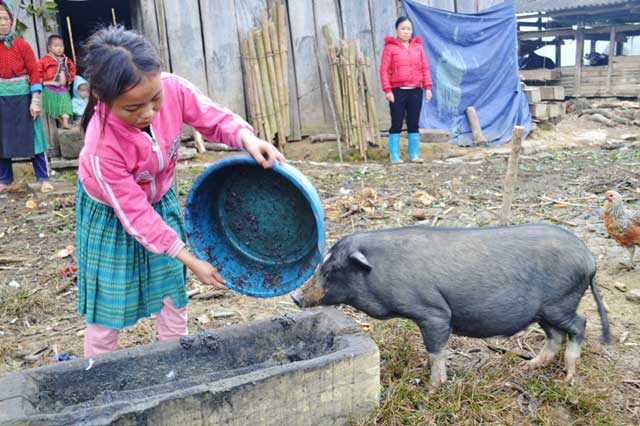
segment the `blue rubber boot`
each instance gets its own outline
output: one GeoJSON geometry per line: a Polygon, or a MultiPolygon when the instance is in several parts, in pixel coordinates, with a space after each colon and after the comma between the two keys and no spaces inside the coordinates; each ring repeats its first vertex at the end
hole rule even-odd
{"type": "Polygon", "coordinates": [[[402,160],[400,158],[400,133],[390,133],[388,139],[390,155],[390,159],[392,163],[402,163],[402,160]]]}
{"type": "Polygon", "coordinates": [[[424,159],[421,159],[419,155],[420,147],[420,133],[408,133],[408,146],[409,158],[411,162],[422,163],[424,159]]]}

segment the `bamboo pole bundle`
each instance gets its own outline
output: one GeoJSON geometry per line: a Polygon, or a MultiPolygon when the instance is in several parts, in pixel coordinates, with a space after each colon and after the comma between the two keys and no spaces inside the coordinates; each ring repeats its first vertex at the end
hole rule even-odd
{"type": "Polygon", "coordinates": [[[289,131],[288,69],[287,56],[287,46],[288,40],[286,34],[284,5],[275,0],[270,6],[271,20],[267,13],[267,8],[261,11],[260,25],[249,30],[245,37],[241,35],[241,51],[245,68],[245,82],[248,108],[251,122],[260,136],[269,141],[273,141],[276,136],[279,149],[284,152],[289,131]]]}
{"type": "Polygon", "coordinates": [[[360,157],[366,161],[368,156],[367,152],[369,143],[380,144],[377,118],[369,73],[371,64],[370,58],[366,58],[362,52],[359,40],[350,43],[345,40],[341,40],[338,47],[333,42],[327,26],[323,26],[322,31],[326,42],[333,86],[333,94],[341,135],[347,147],[358,150],[360,157]]]}

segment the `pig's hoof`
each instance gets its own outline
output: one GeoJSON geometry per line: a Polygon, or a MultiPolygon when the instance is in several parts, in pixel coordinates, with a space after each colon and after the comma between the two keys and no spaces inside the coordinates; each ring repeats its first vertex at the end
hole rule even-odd
{"type": "Polygon", "coordinates": [[[549,364],[550,361],[546,361],[546,360],[538,358],[535,358],[523,364],[522,369],[525,371],[532,371],[538,368],[543,367],[549,364]]]}
{"type": "Polygon", "coordinates": [[[565,378],[564,381],[570,386],[575,386],[576,382],[576,378],[575,374],[572,374],[568,373],[565,378]]]}

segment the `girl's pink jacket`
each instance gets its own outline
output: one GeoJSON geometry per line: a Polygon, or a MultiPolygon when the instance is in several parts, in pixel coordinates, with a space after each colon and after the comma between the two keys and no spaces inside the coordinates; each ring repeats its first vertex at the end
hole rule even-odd
{"type": "Polygon", "coordinates": [[[253,132],[252,127],[236,114],[212,101],[190,82],[176,75],[162,73],[164,99],[160,111],[153,120],[151,126],[152,137],[140,130],[124,123],[110,112],[102,134],[103,125],[100,112],[104,105],[98,104],[86,131],[84,144],[79,161],[79,177],[88,195],[96,201],[112,207],[125,230],[152,253],[165,253],[174,258],[185,245],[178,235],[151,206],[162,199],[172,185],[176,166],[183,123],[190,125],[200,132],[208,140],[219,141],[231,147],[242,149],[241,136],[244,132],[253,132]]]}

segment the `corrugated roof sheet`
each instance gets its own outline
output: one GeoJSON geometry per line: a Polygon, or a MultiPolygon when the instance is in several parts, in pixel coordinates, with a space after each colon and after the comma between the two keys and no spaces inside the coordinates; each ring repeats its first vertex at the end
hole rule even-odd
{"type": "Polygon", "coordinates": [[[583,8],[597,7],[614,5],[627,3],[632,4],[638,4],[640,2],[631,0],[516,0],[516,9],[517,13],[525,13],[545,11],[556,11],[583,8]]]}

